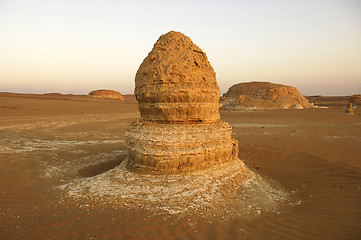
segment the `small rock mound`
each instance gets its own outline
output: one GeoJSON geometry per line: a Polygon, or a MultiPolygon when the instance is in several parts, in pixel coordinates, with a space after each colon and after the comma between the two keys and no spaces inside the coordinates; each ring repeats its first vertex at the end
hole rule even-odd
{"type": "Polygon", "coordinates": [[[352,103],[348,103],[346,106],[346,109],[345,114],[348,115],[353,115],[354,113],[352,105],[352,103]]]}
{"type": "Polygon", "coordinates": [[[221,107],[225,109],[300,109],[307,108],[312,106],[304,96],[294,87],[278,84],[267,82],[248,82],[244,83],[240,83],[232,86],[223,96],[220,102],[221,107]]]}
{"type": "Polygon", "coordinates": [[[361,106],[361,94],[356,94],[358,95],[353,95],[350,97],[350,101],[349,102],[356,106],[361,106]]]}
{"type": "Polygon", "coordinates": [[[118,92],[113,90],[96,90],[92,91],[87,95],[93,97],[106,98],[122,100],[125,100],[123,96],[118,92]]]}

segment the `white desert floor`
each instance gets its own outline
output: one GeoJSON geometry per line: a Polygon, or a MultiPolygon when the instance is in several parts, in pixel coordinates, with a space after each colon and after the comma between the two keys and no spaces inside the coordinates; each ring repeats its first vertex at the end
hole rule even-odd
{"type": "Polygon", "coordinates": [[[0,235],[4,239],[317,239],[361,239],[361,159],[361,109],[355,109],[355,116],[345,116],[343,107],[333,107],[322,109],[251,111],[221,111],[222,120],[229,122],[233,129],[233,135],[239,142],[239,161],[232,162],[207,170],[184,175],[159,176],[135,173],[126,168],[127,154],[124,138],[124,133],[131,122],[140,118],[136,104],[74,96],[51,97],[47,96],[0,94],[0,218],[0,235]]]}

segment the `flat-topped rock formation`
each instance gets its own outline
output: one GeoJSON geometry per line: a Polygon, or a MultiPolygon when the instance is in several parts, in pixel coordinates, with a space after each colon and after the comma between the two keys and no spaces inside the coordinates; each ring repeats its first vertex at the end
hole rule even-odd
{"type": "Polygon", "coordinates": [[[310,103],[312,103],[317,106],[345,106],[349,103],[352,103],[354,107],[358,107],[361,106],[361,94],[356,94],[358,95],[346,96],[325,96],[319,95],[309,96],[305,96],[310,103]]]}
{"type": "Polygon", "coordinates": [[[106,90],[100,89],[102,90],[97,90],[91,91],[88,95],[88,96],[102,98],[108,98],[112,99],[125,100],[123,96],[119,92],[112,90],[106,90]]]}
{"type": "Polygon", "coordinates": [[[256,109],[300,109],[307,108],[312,106],[304,96],[294,87],[284,85],[280,84],[276,84],[268,82],[248,82],[244,83],[241,83],[234,85],[224,94],[222,99],[220,103],[223,108],[227,108],[236,109],[238,108],[243,109],[251,108],[256,109]]]}
{"type": "Polygon", "coordinates": [[[130,165],[136,169],[153,172],[170,173],[188,172],[207,168],[213,165],[238,159],[238,142],[231,136],[232,130],[228,123],[220,121],[219,108],[219,89],[216,79],[216,74],[207,59],[206,54],[187,37],[180,32],[169,32],[158,39],[153,48],[141,65],[136,75],[135,81],[136,85],[135,94],[139,104],[141,119],[131,124],[125,135],[130,154],[130,165]]]}
{"type": "Polygon", "coordinates": [[[316,106],[327,106],[325,107],[332,106],[345,106],[349,101],[350,103],[350,96],[326,96],[318,95],[314,95],[312,96],[305,96],[308,101],[316,106]]]}

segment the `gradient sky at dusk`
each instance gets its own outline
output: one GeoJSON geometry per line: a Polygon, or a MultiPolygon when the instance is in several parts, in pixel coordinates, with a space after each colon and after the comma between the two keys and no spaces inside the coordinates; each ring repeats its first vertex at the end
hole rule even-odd
{"type": "Polygon", "coordinates": [[[55,92],[79,94],[85,94],[95,89],[111,89],[126,93],[132,93],[134,86],[134,76],[140,64],[150,51],[159,36],[171,30],[180,31],[191,38],[207,55],[217,74],[217,79],[222,93],[235,83],[250,81],[267,81],[289,85],[296,87],[305,95],[349,95],[361,93],[361,0],[260,0],[248,1],[244,0],[232,1],[227,0],[217,1],[156,1],[134,0],[130,1],[90,0],[64,0],[60,1],[42,0],[0,0],[0,91],[35,93],[55,92]]]}

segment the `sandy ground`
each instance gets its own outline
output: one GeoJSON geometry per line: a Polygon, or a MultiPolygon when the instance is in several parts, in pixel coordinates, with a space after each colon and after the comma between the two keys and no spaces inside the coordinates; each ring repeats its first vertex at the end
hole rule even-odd
{"type": "MultiPolygon", "coordinates": [[[[139,194],[135,194],[130,201],[115,194],[99,197],[99,192],[91,189],[99,189],[100,180],[108,179],[112,176],[125,176],[116,191],[114,182],[106,185],[111,187],[111,193],[140,193],[128,186],[139,186],[139,182],[151,179],[143,176],[130,175],[121,167],[127,157],[127,151],[123,136],[129,124],[139,118],[139,113],[133,97],[129,96],[125,102],[81,96],[50,94],[45,95],[32,95],[0,93],[0,239],[361,239],[361,156],[361,108],[356,108],[354,116],[345,116],[343,106],[332,106],[327,109],[234,111],[221,111],[222,120],[229,122],[233,128],[233,136],[239,141],[240,149],[239,157],[250,172],[266,183],[239,190],[239,185],[245,185],[243,180],[232,181],[232,188],[204,188],[200,200],[208,192],[214,191],[204,212],[197,204],[180,214],[176,210],[175,206],[187,207],[184,194],[194,194],[188,189],[200,189],[198,179],[208,177],[208,172],[191,180],[184,178],[179,182],[191,183],[181,196],[173,195],[176,200],[165,203],[158,199],[147,206],[139,194]],[[238,199],[252,199],[267,191],[282,199],[271,207],[257,199],[252,203],[238,199]],[[222,194],[221,201],[216,200],[217,192],[222,194]],[[73,194],[75,189],[82,190],[73,194]]],[[[226,178],[213,170],[213,187],[218,187],[217,178],[226,178]]],[[[237,163],[229,167],[235,172],[242,168],[242,164],[237,163]]],[[[171,182],[167,187],[174,186],[174,178],[165,179],[171,182]]]]}

